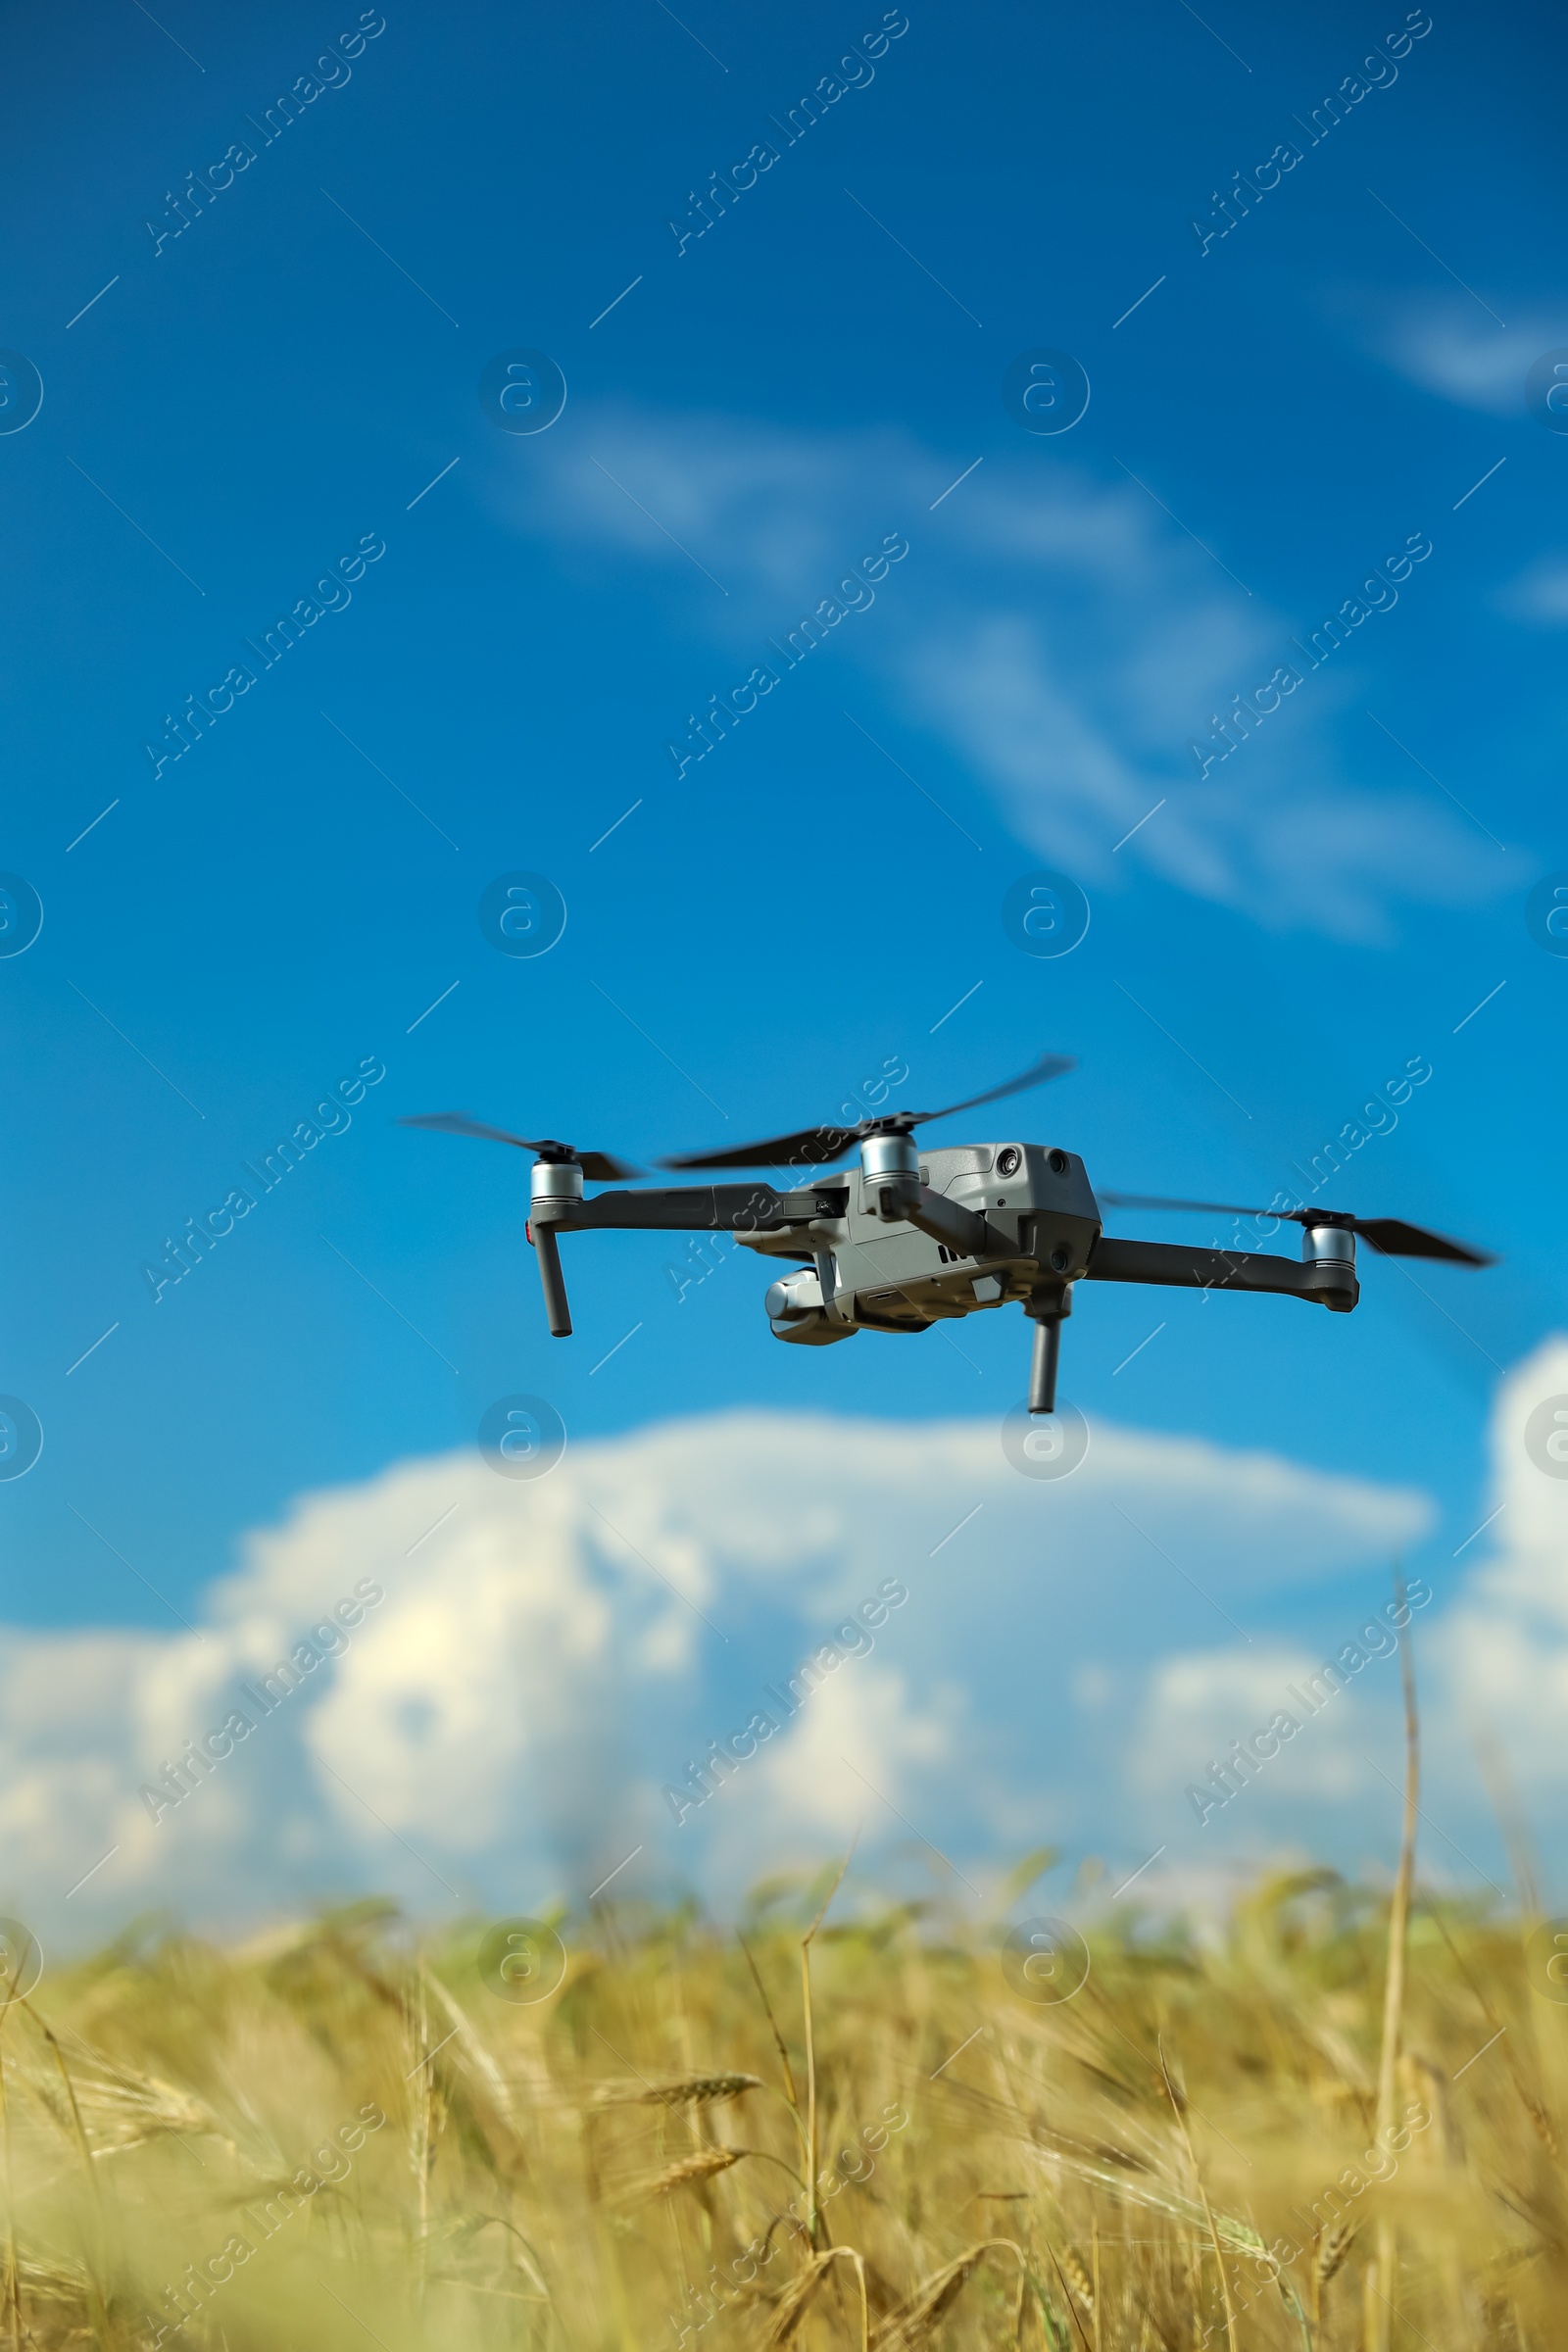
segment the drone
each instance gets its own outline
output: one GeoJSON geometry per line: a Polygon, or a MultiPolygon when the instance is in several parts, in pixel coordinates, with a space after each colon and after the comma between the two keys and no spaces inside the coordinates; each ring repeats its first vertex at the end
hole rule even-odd
{"type": "Polygon", "coordinates": [[[723,1231],[760,1255],[795,1267],[768,1284],[764,1303],[773,1336],[792,1345],[830,1346],[865,1330],[907,1334],[1016,1302],[1035,1325],[1027,1409],[1034,1416],[1054,1412],[1061,1330],[1080,1280],[1293,1296],[1346,1314],[1357,1305],[1356,1239],[1380,1254],[1484,1267],[1496,1261],[1487,1252],[1405,1221],[1302,1207],[1267,1209],[1092,1190],[1082,1158],[1058,1148],[1011,1140],[921,1151],[914,1131],[932,1122],[1022,1094],[1077,1066],[1071,1057],[1048,1053],[1012,1080],[937,1110],[886,1114],[659,1161],[668,1171],[793,1171],[805,1180],[785,1190],[773,1182],[744,1181],[585,1195],[584,1183],[620,1185],[646,1173],[610,1153],[513,1135],[459,1112],[415,1115],[399,1123],[499,1142],[533,1153],[527,1234],[536,1253],[550,1334],[568,1338],[572,1328],[557,1237],[589,1230],[723,1231]],[[1201,1212],[1298,1223],[1302,1232],[1300,1259],[1225,1248],[1193,1248],[1105,1235],[1100,1202],[1115,1207],[1201,1212]],[[827,1174],[854,1150],[858,1166],[827,1174]]]}

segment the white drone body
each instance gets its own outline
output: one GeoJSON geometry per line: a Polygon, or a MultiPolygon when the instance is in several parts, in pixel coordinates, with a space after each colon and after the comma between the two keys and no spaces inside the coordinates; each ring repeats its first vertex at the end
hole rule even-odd
{"type": "Polygon", "coordinates": [[[810,1181],[784,1190],[763,1180],[585,1195],[583,1183],[634,1177],[642,1172],[609,1154],[510,1135],[460,1113],[431,1114],[406,1122],[504,1142],[534,1152],[528,1235],[536,1250],[550,1331],[559,1338],[572,1332],[557,1236],[591,1229],[728,1231],[741,1246],[797,1266],[768,1285],[764,1305],[775,1337],[796,1345],[828,1346],[865,1329],[902,1334],[1015,1302],[1035,1325],[1028,1410],[1054,1411],[1060,1331],[1079,1280],[1100,1280],[1295,1296],[1345,1314],[1357,1303],[1356,1237],[1384,1254],[1426,1257],[1474,1266],[1493,1262],[1486,1253],[1405,1222],[1285,1206],[1268,1211],[1115,1194],[1102,1196],[1111,1205],[1193,1209],[1296,1222],[1303,1229],[1300,1259],[1215,1248],[1192,1248],[1108,1237],[1083,1162],[1067,1151],[1020,1141],[963,1145],[920,1153],[912,1131],[929,1121],[1022,1092],[1074,1066],[1066,1057],[1048,1054],[1020,1077],[941,1111],[894,1114],[849,1127],[826,1126],[662,1163],[667,1167],[811,1171],[810,1181]],[[846,1172],[822,1174],[854,1148],[859,1164],[846,1172]]]}
{"type": "MultiPolygon", "coordinates": [[[[770,1284],[764,1299],[772,1331],[781,1341],[827,1345],[864,1328],[906,1333],[1012,1302],[1027,1303],[1045,1283],[1068,1284],[1084,1275],[1102,1221],[1081,1161],[1059,1150],[1018,1143],[961,1146],[920,1153],[908,1170],[862,1166],[832,1186],[843,1212],[816,1218],[806,1233],[737,1231],[737,1240],[764,1255],[800,1256],[803,1239],[811,1248],[810,1265],[770,1284]],[[910,1201],[900,1187],[911,1175],[921,1197],[910,1201]]],[[[867,1145],[874,1161],[889,1156],[867,1145]]]]}

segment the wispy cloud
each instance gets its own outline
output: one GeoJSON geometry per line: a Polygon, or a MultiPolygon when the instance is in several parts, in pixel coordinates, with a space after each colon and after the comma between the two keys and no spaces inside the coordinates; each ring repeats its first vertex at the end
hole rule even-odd
{"type": "MultiPolygon", "coordinates": [[[[1188,746],[1236,696],[1289,656],[1291,636],[1322,615],[1275,612],[1226,583],[1202,552],[1122,474],[1101,481],[1086,465],[1039,468],[997,455],[930,520],[927,511],[961,462],[898,430],[808,432],[725,416],[667,415],[617,405],[595,415],[581,447],[526,488],[497,469],[484,493],[514,527],[630,564],[669,574],[672,625],[696,645],[688,700],[702,701],[713,662],[766,659],[765,640],[790,627],[886,529],[907,532],[912,554],[883,592],[880,612],[834,639],[884,693],[892,723],[923,729],[945,754],[947,794],[979,787],[1020,840],[1104,888],[1122,888],[1134,859],[1177,888],[1272,929],[1302,928],[1364,941],[1392,937],[1398,906],[1474,904],[1500,886],[1452,811],[1399,779],[1364,781],[1360,744],[1341,746],[1341,714],[1352,709],[1360,645],[1334,671],[1311,677],[1271,730],[1200,784],[1188,746]],[[661,524],[732,591],[722,610],[680,577],[681,559],[585,454],[590,442],[661,524]]],[[[666,713],[650,714],[650,777],[658,778],[658,745],[685,722],[679,687],[666,713]]]]}
{"type": "Polygon", "coordinates": [[[1505,330],[1478,315],[1472,303],[1458,297],[1368,305],[1368,337],[1378,356],[1408,380],[1456,405],[1500,417],[1525,416],[1525,376],[1532,363],[1548,350],[1568,344],[1568,300],[1552,308],[1539,304],[1522,319],[1515,318],[1505,330]]]}

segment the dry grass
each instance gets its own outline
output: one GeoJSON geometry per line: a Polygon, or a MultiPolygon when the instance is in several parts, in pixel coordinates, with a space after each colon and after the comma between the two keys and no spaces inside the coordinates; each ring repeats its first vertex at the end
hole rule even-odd
{"type": "Polygon", "coordinates": [[[571,1959],[562,1988],[532,2008],[493,1997],[474,1972],[478,1933],[420,1941],[385,1910],[365,1907],[230,1953],[190,1939],[131,1938],[3,2012],[4,2153],[10,2219],[0,2250],[0,2347],[151,2344],[186,2311],[183,2340],[226,2352],[321,2345],[674,2352],[679,2342],[898,2352],[1023,2345],[1033,2352],[1198,2352],[1198,2347],[1550,2347],[1564,2341],[1568,2249],[1560,2126],[1568,2087],[1568,2012],[1531,1995],[1518,1928],[1418,1893],[1411,1915],[1396,2106],[1424,2118],[1369,2179],[1363,2156],[1378,2125],[1389,1901],[1317,1873],[1260,1886],[1219,1940],[1174,1932],[1092,1932],[1093,1973],[1073,2001],[1036,2008],[1006,1988],[992,1933],[910,1907],[858,1913],[843,1891],[810,1944],[814,2035],[803,2016],[802,1943],[832,1878],[765,1903],[740,1943],[688,1914],[601,1913],[581,1934],[562,1922],[571,1959]],[[815,2215],[804,2178],[813,2128],[821,2150],[815,2215]]]}

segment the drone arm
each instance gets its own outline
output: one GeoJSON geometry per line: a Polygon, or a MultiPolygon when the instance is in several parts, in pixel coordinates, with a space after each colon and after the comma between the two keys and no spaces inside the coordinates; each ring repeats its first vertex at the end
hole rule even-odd
{"type": "Polygon", "coordinates": [[[847,1202],[844,1189],[781,1194],[766,1186],[742,1184],[678,1188],[644,1192],[611,1191],[589,1199],[567,1191],[535,1193],[527,1232],[536,1251],[549,1328],[553,1337],[570,1337],[572,1326],[558,1243],[559,1232],[596,1229],[731,1231],[746,1239],[841,1215],[847,1202]]]}
{"type": "Polygon", "coordinates": [[[1352,1266],[1343,1260],[1294,1260],[1273,1256],[1101,1236],[1093,1246],[1085,1272],[1085,1278],[1204,1290],[1228,1290],[1295,1296],[1323,1304],[1334,1312],[1349,1312],[1357,1302],[1358,1287],[1352,1266]]]}
{"type": "Polygon", "coordinates": [[[979,1257],[985,1252],[990,1231],[984,1217],[933,1192],[928,1186],[906,1179],[883,1184],[879,1190],[879,1214],[888,1221],[906,1221],[920,1232],[955,1250],[960,1257],[979,1257]]]}
{"type": "MultiPolygon", "coordinates": [[[[563,1232],[601,1229],[678,1231],[732,1231],[745,1236],[792,1225],[806,1226],[820,1218],[841,1216],[847,1201],[844,1188],[782,1194],[761,1184],[732,1184],[603,1193],[591,1198],[550,1203],[547,1222],[563,1232]]],[[[534,1202],[533,1221],[537,1235],[544,1203],[534,1202]]]]}

